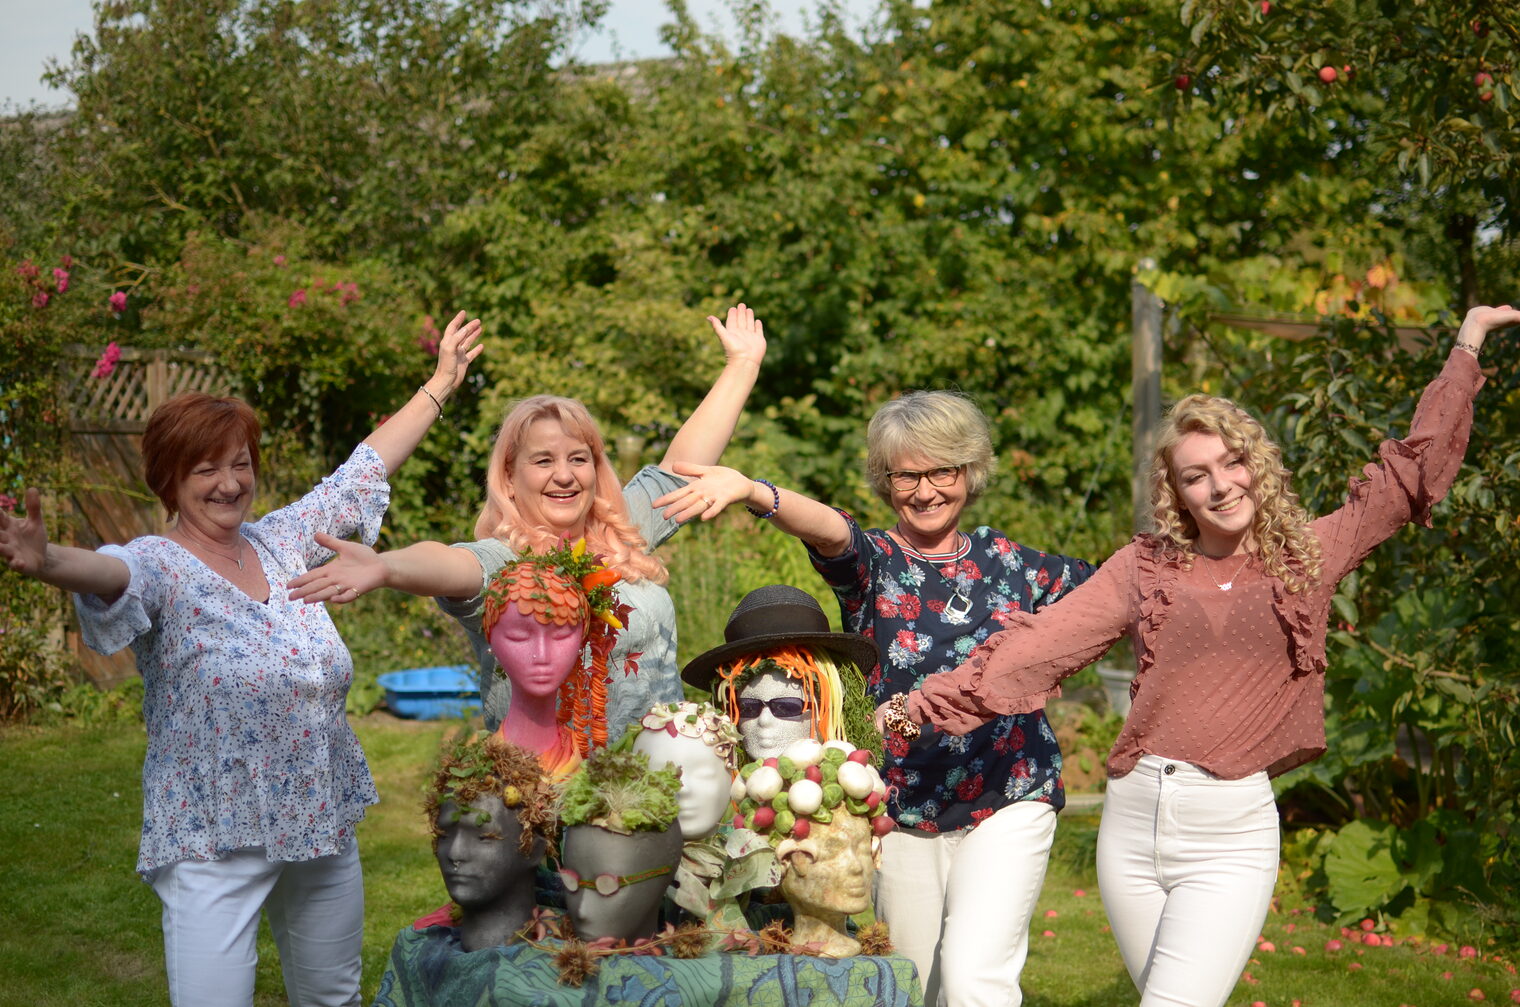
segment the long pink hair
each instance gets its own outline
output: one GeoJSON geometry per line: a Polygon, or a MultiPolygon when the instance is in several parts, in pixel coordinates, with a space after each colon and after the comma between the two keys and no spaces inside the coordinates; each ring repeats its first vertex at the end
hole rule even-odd
{"type": "Polygon", "coordinates": [[[663,586],[668,580],[668,571],[659,559],[647,552],[647,543],[631,523],[618,478],[606,456],[603,437],[584,405],[574,399],[540,394],[520,401],[509,411],[496,438],[487,468],[486,503],[475,525],[476,538],[494,537],[506,543],[517,553],[550,551],[561,543],[561,536],[551,529],[526,522],[512,497],[511,474],[514,462],[531,425],[541,419],[555,419],[569,435],[587,444],[593,453],[596,485],[592,506],[584,524],[587,548],[628,581],[646,579],[663,586]]]}

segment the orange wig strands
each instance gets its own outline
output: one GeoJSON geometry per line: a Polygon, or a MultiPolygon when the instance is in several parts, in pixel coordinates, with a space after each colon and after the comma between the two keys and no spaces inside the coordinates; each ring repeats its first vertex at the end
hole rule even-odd
{"type": "Polygon", "coordinates": [[[842,687],[833,661],[826,661],[827,667],[823,667],[813,649],[799,646],[783,646],[740,657],[734,662],[717,670],[718,685],[715,692],[730,720],[737,725],[739,721],[739,691],[748,680],[763,671],[772,669],[758,667],[767,661],[802,685],[810,716],[813,737],[822,740],[842,738],[842,687]]]}

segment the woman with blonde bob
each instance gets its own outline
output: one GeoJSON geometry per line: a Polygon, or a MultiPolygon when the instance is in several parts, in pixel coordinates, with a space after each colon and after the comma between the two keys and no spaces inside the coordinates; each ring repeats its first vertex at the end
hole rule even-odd
{"type": "Polygon", "coordinates": [[[706,397],[675,435],[658,466],[646,466],[621,488],[606,452],[603,437],[586,408],[574,400],[541,394],[517,403],[505,418],[493,448],[486,475],[486,501],[475,526],[476,541],[452,544],[423,542],[381,554],[356,543],[333,544],[340,558],[291,584],[294,597],[345,602],[381,586],[432,597],[464,627],[480,664],[480,688],[487,726],[494,730],[506,714],[512,692],[480,628],[486,587],[497,571],[526,551],[544,552],[584,537],[589,551],[620,576],[618,594],[631,610],[610,656],[606,727],[613,738],[656,703],[683,699],[676,663],[676,620],[665,565],[651,552],[677,532],[680,523],[662,517],[651,504],[655,498],[686,483],[674,471],[678,465],[715,463],[727,445],[766,353],[763,326],[742,303],[728,312],[725,323],[708,317],[723,346],[727,363],[706,397]],[[330,595],[337,584],[354,589],[337,600],[330,595]]]}
{"type": "Polygon", "coordinates": [[[1258,422],[1228,400],[1195,394],[1177,403],[1166,420],[1151,468],[1155,531],[1135,537],[1063,604],[1035,615],[1021,614],[955,669],[883,704],[876,715],[889,731],[928,723],[950,733],[973,731],[989,718],[1041,709],[1066,677],[1102,656],[1121,636],[1129,635],[1138,658],[1132,709],[1108,759],[1108,782],[1098,846],[1099,885],[1116,940],[1145,1007],[1224,1004],[1251,952],[1272,895],[1278,862],[1278,818],[1269,779],[1316,758],[1326,750],[1323,711],[1326,632],[1335,588],[1380,543],[1413,520],[1429,526],[1432,506],[1447,494],[1461,465],[1472,423],[1472,401],[1484,382],[1476,362],[1488,332],[1520,323],[1520,311],[1507,307],[1471,309],[1441,374],[1423,393],[1407,437],[1385,442],[1342,508],[1311,522],[1291,490],[1279,451],[1258,422]]]}
{"type": "MultiPolygon", "coordinates": [[[[847,513],[724,467],[677,466],[692,482],[655,502],[675,519],[712,518],[735,502],[804,542],[812,562],[839,599],[844,629],[874,640],[876,665],[864,667],[871,704],[949,670],[1017,614],[1043,608],[1089,577],[1094,567],[1081,560],[1021,545],[989,526],[961,530],[961,514],[989,485],[994,459],[988,423],[973,401],[956,391],[912,391],[882,406],[868,423],[866,476],[872,488],[898,517],[889,529],[863,529],[847,513]]],[[[890,789],[890,812],[900,827],[884,837],[875,895],[876,913],[890,925],[893,944],[916,964],[928,1003],[1018,1005],[1028,933],[1064,798],[1059,747],[1042,710],[996,718],[962,738],[928,732],[915,741],[888,736],[882,775],[890,789]]]]}

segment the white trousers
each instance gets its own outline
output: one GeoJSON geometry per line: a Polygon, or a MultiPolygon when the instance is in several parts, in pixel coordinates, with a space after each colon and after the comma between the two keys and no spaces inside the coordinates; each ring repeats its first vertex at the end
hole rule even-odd
{"type": "Polygon", "coordinates": [[[1233,991],[1261,930],[1274,889],[1279,860],[1278,814],[1265,771],[1239,780],[1222,780],[1190,764],[1147,754],[1129,775],[1108,781],[1097,849],[1099,887],[1124,962],[1141,996],[1141,1007],[1221,1007],[1233,991]]]}
{"type": "Polygon", "coordinates": [[[936,834],[909,829],[896,829],[883,838],[882,865],[876,876],[876,915],[887,922],[895,949],[916,963],[928,1007],[1018,1007],[1022,1002],[1019,978],[1027,957],[1029,926],[1043,881],[1056,826],[1056,813],[1049,804],[1026,800],[1007,805],[972,829],[936,834]]]}
{"type": "Polygon", "coordinates": [[[148,879],[163,904],[162,921],[170,996],[175,1007],[248,1007],[253,1003],[260,910],[266,912],[278,947],[289,1002],[296,1007],[347,1007],[360,1004],[363,903],[362,875],[356,842],[350,842],[346,852],[305,862],[268,861],[263,848],[241,849],[214,861],[184,860],[158,868],[148,879]]]}

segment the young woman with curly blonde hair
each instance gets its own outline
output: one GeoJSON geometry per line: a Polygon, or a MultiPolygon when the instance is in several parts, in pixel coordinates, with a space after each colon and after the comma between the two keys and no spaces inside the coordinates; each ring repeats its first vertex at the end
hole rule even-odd
{"type": "Polygon", "coordinates": [[[1341,508],[1310,522],[1293,494],[1278,450],[1258,423],[1228,400],[1196,395],[1178,402],[1167,419],[1151,469],[1155,531],[1137,536],[1058,606],[1024,615],[973,651],[966,663],[882,704],[877,723],[910,731],[909,720],[962,734],[997,716],[1041,709],[1066,677],[1102,656],[1121,636],[1129,635],[1138,658],[1132,709],[1107,762],[1108,781],[1098,845],[1099,884],[1116,940],[1145,1007],[1224,1004],[1252,950],[1272,896],[1279,855],[1278,819],[1269,779],[1316,758],[1325,751],[1323,700],[1327,626],[1335,587],[1378,545],[1411,521],[1429,525],[1432,506],[1447,494],[1461,466],[1472,424],[1472,401],[1484,382],[1476,360],[1489,331],[1520,324],[1520,311],[1507,306],[1471,309],[1442,372],[1423,394],[1406,438],[1386,441],[1341,508]]]}

